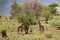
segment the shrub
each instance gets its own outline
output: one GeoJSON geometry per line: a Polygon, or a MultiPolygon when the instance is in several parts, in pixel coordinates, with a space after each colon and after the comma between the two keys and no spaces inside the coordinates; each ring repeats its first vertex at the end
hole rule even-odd
{"type": "Polygon", "coordinates": [[[6,30],[2,30],[1,34],[3,35],[1,36],[6,38],[7,36],[6,30]]]}
{"type": "Polygon", "coordinates": [[[60,29],[60,26],[56,27],[59,29],[60,29]]]}
{"type": "Polygon", "coordinates": [[[32,32],[32,28],[31,27],[30,32],[32,32]]]}
{"type": "Polygon", "coordinates": [[[45,36],[48,38],[52,38],[52,34],[46,34],[45,36]]]}

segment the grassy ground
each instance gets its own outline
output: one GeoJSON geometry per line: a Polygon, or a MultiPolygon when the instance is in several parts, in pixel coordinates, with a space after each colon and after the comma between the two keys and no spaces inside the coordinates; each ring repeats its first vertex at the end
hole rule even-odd
{"type": "MultiPolygon", "coordinates": [[[[12,21],[7,21],[3,23],[2,22],[0,22],[2,24],[0,25],[0,31],[1,31],[1,29],[4,29],[7,28],[6,30],[7,30],[7,35],[9,36],[7,38],[3,38],[1,37],[1,32],[0,32],[0,40],[60,40],[60,30],[56,29],[53,25],[50,24],[52,23],[52,20],[50,20],[48,21],[48,24],[45,23],[45,21],[41,21],[42,25],[44,26],[45,30],[43,33],[42,33],[39,31],[39,28],[38,25],[30,25],[29,34],[24,34],[24,31],[22,33],[21,32],[19,34],[17,33],[18,23],[16,22],[15,21],[12,23],[12,21]],[[32,32],[30,32],[30,29],[32,29],[32,32]],[[8,26],[8,25],[10,25],[8,26]]],[[[55,17],[55,19],[53,21],[57,18],[55,17]]],[[[58,16],[57,17],[58,17],[58,16]]],[[[59,18],[58,18],[59,19],[59,18]]]]}
{"type": "MultiPolygon", "coordinates": [[[[29,31],[29,34],[24,34],[24,30],[22,33],[18,34],[17,31],[17,27],[10,27],[8,31],[7,32],[8,37],[6,38],[2,38],[0,34],[0,40],[60,40],[60,33],[54,33],[54,30],[52,33],[51,30],[52,28],[50,24],[46,24],[44,21],[40,23],[42,23],[43,26],[44,24],[45,29],[46,30],[42,33],[39,32],[39,28],[38,25],[30,25],[30,28],[32,28],[32,32],[30,33],[29,31]]],[[[30,29],[29,28],[29,30],[30,30],[30,29]]]]}

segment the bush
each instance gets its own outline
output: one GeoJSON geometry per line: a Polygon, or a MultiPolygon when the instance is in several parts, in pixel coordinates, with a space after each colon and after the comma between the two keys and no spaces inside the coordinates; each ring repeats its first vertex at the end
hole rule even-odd
{"type": "Polygon", "coordinates": [[[50,24],[54,26],[52,27],[57,27],[55,28],[60,29],[60,19],[56,17],[50,21],[50,24]]]}
{"type": "Polygon", "coordinates": [[[32,28],[31,27],[30,32],[32,32],[32,28]]]}
{"type": "Polygon", "coordinates": [[[56,27],[59,29],[60,29],[60,26],[56,27]]]}
{"type": "Polygon", "coordinates": [[[48,38],[52,38],[52,34],[46,34],[47,39],[48,38]]]}
{"type": "Polygon", "coordinates": [[[6,30],[2,30],[1,34],[3,35],[1,36],[6,38],[7,36],[6,30]]]}

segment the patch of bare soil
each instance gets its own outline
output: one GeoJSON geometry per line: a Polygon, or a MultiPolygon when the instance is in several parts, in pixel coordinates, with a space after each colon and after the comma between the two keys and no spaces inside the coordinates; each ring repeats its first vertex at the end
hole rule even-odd
{"type": "Polygon", "coordinates": [[[39,39],[42,40],[57,40],[54,38],[41,38],[43,39],[39,39]]]}
{"type": "Polygon", "coordinates": [[[60,34],[60,29],[54,28],[55,27],[51,28],[50,32],[54,34],[60,34]]]}

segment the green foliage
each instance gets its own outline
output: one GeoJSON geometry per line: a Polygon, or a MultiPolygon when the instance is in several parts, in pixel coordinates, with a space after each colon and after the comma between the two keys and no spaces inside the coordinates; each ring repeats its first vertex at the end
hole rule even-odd
{"type": "Polygon", "coordinates": [[[48,38],[52,38],[52,34],[46,34],[47,39],[48,38]]]}
{"type": "MultiPolygon", "coordinates": [[[[40,19],[42,18],[43,20],[41,21],[41,23],[44,27],[46,32],[48,32],[49,31],[49,33],[47,33],[45,34],[45,32],[44,33],[39,33],[39,30],[38,30],[39,28],[38,28],[38,25],[36,25],[35,26],[33,25],[33,26],[31,26],[31,28],[29,28],[30,30],[29,30],[31,32],[33,31],[33,34],[27,34],[27,35],[23,34],[23,36],[21,34],[19,35],[17,33],[15,34],[16,31],[15,31],[16,29],[15,28],[17,28],[19,24],[18,22],[20,22],[20,23],[29,23],[29,25],[34,24],[37,22],[36,17],[34,10],[33,10],[33,6],[34,5],[33,2],[32,3],[28,3],[27,7],[26,4],[23,4],[21,5],[16,2],[14,2],[13,5],[11,5],[11,7],[12,9],[11,9],[11,14],[12,16],[11,17],[6,17],[6,16],[2,15],[2,17],[0,18],[0,33],[2,30],[6,30],[8,35],[8,38],[5,39],[5,38],[2,38],[0,37],[0,40],[40,40],[40,38],[42,38],[42,37],[45,38],[46,36],[47,38],[52,38],[52,35],[50,31],[51,27],[56,27],[57,28],[60,29],[60,19],[59,19],[60,18],[60,12],[58,12],[58,16],[57,15],[53,15],[53,14],[52,15],[50,11],[52,11],[55,12],[56,11],[56,9],[54,9],[55,7],[58,6],[57,4],[54,3],[49,5],[49,7],[42,4],[42,5],[39,2],[38,7],[40,8],[36,11],[36,14],[38,13],[38,15],[40,19]],[[48,20],[49,23],[48,24],[46,24],[44,18],[48,18],[49,19],[50,17],[53,17],[53,19],[50,20],[48,20]],[[12,28],[11,30],[13,29],[14,32],[13,33],[11,32],[12,35],[9,35],[10,34],[10,29],[9,28],[12,28]],[[9,33],[8,33],[8,30],[9,30],[9,33]],[[53,9],[52,7],[54,7],[53,9]],[[12,27],[14,27],[14,29],[12,27]],[[51,26],[54,25],[54,26],[51,26]]],[[[54,34],[57,39],[60,39],[60,34],[59,35],[54,34]]],[[[34,6],[35,7],[35,6],[34,6]]],[[[56,13],[57,14],[57,13],[56,13]]]]}
{"type": "Polygon", "coordinates": [[[48,18],[52,15],[48,12],[50,11],[43,11],[42,17],[43,16],[44,17],[48,17],[48,18]]]}
{"type": "Polygon", "coordinates": [[[60,25],[56,28],[60,29],[60,25]]]}
{"type": "Polygon", "coordinates": [[[53,4],[47,5],[49,6],[51,10],[49,11],[53,14],[55,14],[57,11],[56,7],[60,6],[56,3],[51,3],[53,4]]]}
{"type": "Polygon", "coordinates": [[[31,26],[30,28],[30,32],[33,32],[33,30],[31,26]]]}
{"type": "MultiPolygon", "coordinates": [[[[21,6],[17,4],[16,2],[14,2],[11,12],[14,11],[13,13],[10,14],[12,15],[12,18],[16,19],[18,22],[22,22],[22,23],[29,23],[29,24],[34,24],[36,22],[36,17],[35,17],[33,9],[30,7],[29,6],[26,6],[26,4],[22,4],[25,5],[24,7],[17,7],[17,5],[19,6],[21,6]],[[19,9],[19,11],[18,12],[16,12],[17,11],[16,8],[21,8],[22,10],[19,9]],[[16,8],[14,8],[15,6],[16,8]],[[13,10],[13,8],[15,9],[13,10]]],[[[22,5],[21,5],[22,6],[22,5]]]]}
{"type": "Polygon", "coordinates": [[[19,15],[20,11],[21,13],[22,7],[22,6],[15,1],[14,2],[11,6],[11,11],[10,12],[12,16],[19,15]]]}
{"type": "Polygon", "coordinates": [[[34,24],[36,22],[36,18],[34,17],[33,13],[28,14],[28,15],[25,13],[21,13],[19,17],[20,22],[25,23],[34,24]]]}
{"type": "Polygon", "coordinates": [[[30,29],[30,32],[32,32],[32,29],[30,29]]]}
{"type": "Polygon", "coordinates": [[[19,6],[15,0],[12,6],[11,4],[11,7],[15,8],[19,7],[19,6]]]}
{"type": "Polygon", "coordinates": [[[50,19],[50,24],[59,29],[60,29],[60,18],[59,20],[60,16],[54,16],[54,17],[51,21],[50,19]],[[59,18],[58,19],[58,17],[59,17],[59,18]]]}
{"type": "Polygon", "coordinates": [[[50,7],[56,7],[60,6],[56,3],[53,3],[48,6],[50,7]]]}
{"type": "Polygon", "coordinates": [[[0,18],[0,33],[2,29],[3,30],[8,30],[8,27],[11,27],[18,26],[18,22],[14,20],[9,19],[9,17],[3,16],[0,18]]]}
{"type": "Polygon", "coordinates": [[[43,6],[43,11],[41,12],[41,16],[45,18],[49,18],[48,19],[52,17],[53,16],[50,12],[50,8],[47,6],[43,6]]]}

